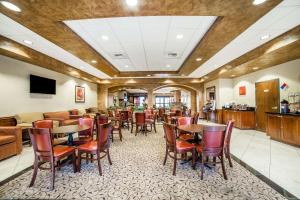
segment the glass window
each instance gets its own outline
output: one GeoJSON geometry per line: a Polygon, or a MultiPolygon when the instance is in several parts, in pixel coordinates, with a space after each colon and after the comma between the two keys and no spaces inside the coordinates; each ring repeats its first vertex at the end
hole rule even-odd
{"type": "Polygon", "coordinates": [[[170,97],[162,96],[164,97],[156,97],[155,102],[155,104],[157,108],[161,107],[168,108],[170,107],[170,97]]]}

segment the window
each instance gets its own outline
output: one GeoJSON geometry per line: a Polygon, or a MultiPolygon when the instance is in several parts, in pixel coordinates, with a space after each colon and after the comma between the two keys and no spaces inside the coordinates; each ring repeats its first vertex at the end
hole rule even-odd
{"type": "Polygon", "coordinates": [[[155,100],[155,104],[157,108],[161,107],[168,108],[170,107],[170,97],[164,96],[157,96],[155,100]]]}
{"type": "Polygon", "coordinates": [[[145,100],[145,97],[143,96],[139,96],[141,97],[134,97],[134,103],[136,107],[142,107],[145,100]]]}

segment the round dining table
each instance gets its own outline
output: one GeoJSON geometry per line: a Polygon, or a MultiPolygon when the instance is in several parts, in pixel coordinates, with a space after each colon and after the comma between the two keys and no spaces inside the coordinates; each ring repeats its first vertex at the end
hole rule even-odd
{"type": "Polygon", "coordinates": [[[219,127],[219,128],[224,130],[226,129],[226,125],[215,124],[213,125],[197,124],[192,124],[188,125],[183,125],[177,126],[177,129],[181,131],[183,131],[194,135],[194,140],[196,143],[199,142],[199,138],[198,134],[202,134],[204,127],[210,126],[214,126],[219,127]]]}
{"type": "Polygon", "coordinates": [[[54,134],[58,134],[63,133],[68,135],[68,139],[67,143],[69,146],[73,146],[73,134],[77,132],[84,131],[90,129],[90,126],[86,125],[66,125],[68,126],[63,126],[55,127],[52,129],[52,133],[54,134]]]}

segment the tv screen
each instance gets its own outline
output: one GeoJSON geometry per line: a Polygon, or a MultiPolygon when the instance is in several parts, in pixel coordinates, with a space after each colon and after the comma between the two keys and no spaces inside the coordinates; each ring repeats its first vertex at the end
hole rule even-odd
{"type": "Polygon", "coordinates": [[[50,94],[56,94],[56,80],[46,78],[33,75],[30,75],[30,93],[50,94]]]}

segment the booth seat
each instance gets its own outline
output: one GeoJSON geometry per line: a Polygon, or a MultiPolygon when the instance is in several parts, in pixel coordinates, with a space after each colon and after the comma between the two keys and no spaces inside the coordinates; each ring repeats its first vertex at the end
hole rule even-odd
{"type": "Polygon", "coordinates": [[[56,112],[47,112],[43,114],[45,120],[46,119],[52,120],[54,121],[58,121],[60,126],[71,125],[77,125],[78,123],[78,119],[82,117],[83,116],[77,115],[70,115],[69,111],[60,111],[56,112]]]}
{"type": "Polygon", "coordinates": [[[22,131],[20,127],[12,126],[3,126],[1,127],[0,128],[0,160],[2,160],[11,156],[16,155],[21,153],[22,149],[22,131]]]}
{"type": "MultiPolygon", "coordinates": [[[[29,112],[27,113],[20,113],[15,115],[15,119],[17,120],[17,126],[24,128],[31,128],[32,126],[32,122],[39,120],[43,120],[44,118],[43,113],[41,112],[29,112]]],[[[59,121],[55,121],[54,119],[53,124],[53,126],[56,127],[60,126],[59,125],[59,121]]]]}

